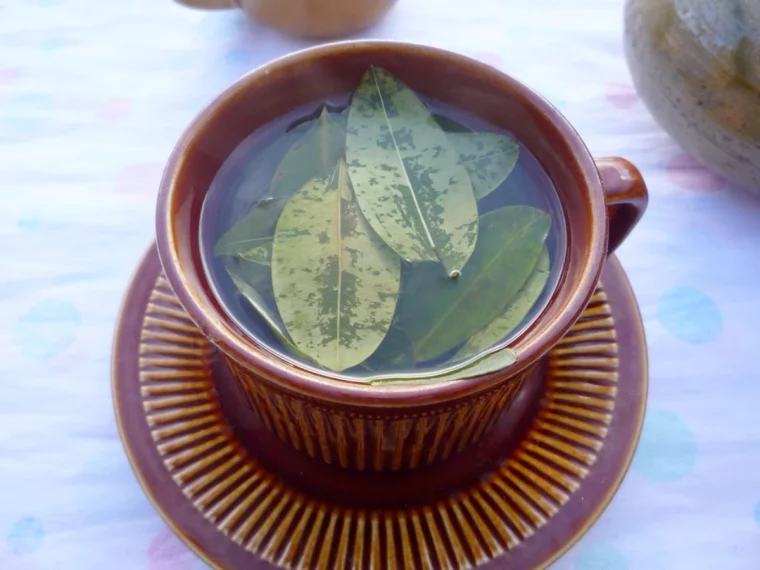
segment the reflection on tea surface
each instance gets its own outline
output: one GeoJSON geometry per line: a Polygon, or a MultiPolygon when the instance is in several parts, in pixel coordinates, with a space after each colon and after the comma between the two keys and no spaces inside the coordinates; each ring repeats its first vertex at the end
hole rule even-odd
{"type": "Polygon", "coordinates": [[[564,262],[566,233],[558,195],[539,163],[519,141],[470,114],[418,96],[386,70],[370,67],[355,92],[301,108],[252,133],[228,158],[213,181],[201,213],[201,251],[207,275],[224,310],[251,337],[271,351],[302,366],[359,382],[427,381],[471,377],[507,367],[515,361],[509,345],[542,311],[556,286],[564,262]]]}

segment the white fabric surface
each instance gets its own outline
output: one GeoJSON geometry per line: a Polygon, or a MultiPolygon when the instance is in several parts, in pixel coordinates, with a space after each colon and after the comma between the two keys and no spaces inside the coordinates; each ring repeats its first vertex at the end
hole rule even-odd
{"type": "MultiPolygon", "coordinates": [[[[116,315],[134,268],[153,237],[156,190],[163,164],[184,127],[211,98],[244,72],[270,59],[306,45],[258,26],[247,27],[240,12],[203,13],[164,0],[97,1],[93,0],[0,0],[0,381],[0,569],[7,570],[127,569],[172,570],[205,567],[167,529],[140,490],[119,442],[111,405],[109,360],[116,315]]],[[[644,436],[634,465],[609,509],[583,540],[554,566],[562,570],[693,569],[756,570],[760,565],[760,373],[755,365],[760,307],[757,291],[760,238],[760,202],[692,163],[654,122],[633,92],[622,49],[622,0],[401,0],[393,11],[364,37],[395,38],[444,47],[483,59],[524,81],[551,100],[577,128],[595,155],[622,155],[637,163],[648,181],[652,199],[646,217],[619,252],[641,305],[650,349],[651,389],[644,436]]]]}

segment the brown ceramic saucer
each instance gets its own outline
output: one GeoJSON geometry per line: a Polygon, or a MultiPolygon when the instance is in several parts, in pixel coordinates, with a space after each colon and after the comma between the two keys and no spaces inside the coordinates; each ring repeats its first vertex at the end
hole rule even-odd
{"type": "Polygon", "coordinates": [[[113,359],[113,388],[117,420],[127,455],[149,499],[178,536],[212,567],[228,569],[300,568],[325,570],[483,568],[543,568],[559,557],[587,531],[610,501],[627,471],[641,430],[647,391],[646,349],[639,311],[625,274],[614,255],[607,261],[599,287],[580,320],[527,380],[506,416],[476,443],[447,459],[410,471],[391,473],[361,473],[325,464],[287,446],[249,414],[241,393],[211,346],[184,313],[163,276],[155,248],[151,247],[139,268],[126,297],[116,332],[113,359]]]}

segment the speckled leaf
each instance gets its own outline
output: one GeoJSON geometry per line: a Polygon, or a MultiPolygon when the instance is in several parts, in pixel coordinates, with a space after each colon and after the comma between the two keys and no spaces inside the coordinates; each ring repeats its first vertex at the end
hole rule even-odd
{"type": "Polygon", "coordinates": [[[464,380],[493,373],[507,368],[516,362],[517,356],[513,349],[505,348],[498,351],[487,354],[474,362],[464,362],[457,368],[440,373],[420,374],[403,377],[388,377],[369,381],[371,385],[395,383],[416,384],[420,383],[437,382],[453,380],[464,380]]]}
{"type": "Polygon", "coordinates": [[[272,288],[269,268],[258,264],[237,260],[231,260],[223,265],[233,283],[247,301],[270,327],[281,340],[287,344],[291,344],[285,328],[276,307],[273,302],[274,298],[272,288]]]}
{"type": "Polygon", "coordinates": [[[262,238],[255,243],[252,247],[241,254],[241,257],[246,260],[263,265],[271,266],[271,251],[272,249],[273,237],[266,238],[262,238]]]}
{"type": "Polygon", "coordinates": [[[391,326],[390,330],[377,349],[363,364],[364,369],[375,372],[381,372],[389,368],[398,369],[413,369],[415,364],[411,341],[403,330],[397,327],[391,326]]]}
{"type": "MultiPolygon", "coordinates": [[[[310,179],[332,172],[345,144],[345,122],[348,110],[340,114],[330,113],[323,107],[319,118],[309,122],[308,130],[304,133],[304,126],[300,125],[276,141],[264,153],[271,153],[273,148],[282,153],[282,141],[288,141],[289,149],[280,162],[271,180],[269,196],[255,204],[247,215],[240,220],[220,238],[215,247],[215,255],[241,256],[247,260],[266,265],[270,264],[271,248],[275,226],[282,210],[290,197],[310,179]]],[[[256,172],[248,172],[251,183],[262,184],[260,177],[255,176],[256,172]]]]}
{"type": "Polygon", "coordinates": [[[254,262],[268,264],[271,248],[271,241],[278,218],[287,201],[285,198],[263,199],[254,206],[248,214],[239,221],[219,239],[214,248],[214,255],[242,256],[254,262]]]}
{"type": "Polygon", "coordinates": [[[410,261],[440,260],[448,275],[460,271],[474,250],[478,233],[477,206],[467,170],[459,164],[457,152],[424,104],[411,90],[383,69],[372,67],[365,75],[353,97],[348,118],[346,142],[346,160],[357,200],[367,221],[383,240],[404,259],[410,261]]]}
{"type": "Polygon", "coordinates": [[[288,198],[301,188],[311,179],[321,176],[329,175],[344,152],[346,137],[345,126],[348,113],[347,109],[340,113],[329,113],[324,106],[318,119],[313,122],[306,134],[291,147],[278,166],[272,179],[270,187],[270,196],[288,198]]]}
{"type": "Polygon", "coordinates": [[[516,327],[520,325],[533,307],[543,291],[548,279],[550,266],[550,260],[548,252],[544,246],[536,265],[527,281],[506,307],[503,312],[485,327],[473,335],[457,353],[453,360],[461,360],[469,358],[489,349],[507,337],[516,327]]]}
{"type": "Polygon", "coordinates": [[[533,271],[550,228],[550,215],[542,210],[527,206],[508,206],[481,215],[478,245],[458,280],[449,280],[439,274],[431,264],[424,264],[411,273],[399,309],[400,323],[412,341],[417,362],[423,362],[441,356],[463,343],[493,320],[521,288],[533,271]]]}
{"type": "Polygon", "coordinates": [[[314,119],[299,124],[280,136],[264,149],[256,152],[244,154],[241,161],[244,165],[236,179],[224,183],[234,194],[233,204],[235,212],[245,213],[269,194],[272,179],[280,162],[292,146],[300,141],[318,120],[314,119]]]}
{"type": "Polygon", "coordinates": [[[459,155],[459,163],[465,167],[469,173],[475,197],[478,201],[489,194],[503,183],[515,167],[519,156],[519,145],[510,137],[493,133],[448,133],[447,136],[459,155]]]}
{"type": "Polygon", "coordinates": [[[352,194],[345,165],[342,159],[332,174],[309,181],[294,195],[283,211],[277,224],[272,253],[272,276],[276,303],[287,330],[297,347],[324,367],[337,371],[352,367],[364,361],[377,349],[391,325],[398,296],[400,277],[400,260],[374,233],[366,222],[352,194]]]}

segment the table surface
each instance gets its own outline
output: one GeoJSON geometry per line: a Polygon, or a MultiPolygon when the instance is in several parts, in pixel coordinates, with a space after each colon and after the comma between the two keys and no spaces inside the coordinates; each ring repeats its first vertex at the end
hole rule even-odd
{"type": "MultiPolygon", "coordinates": [[[[171,534],[142,493],[123,452],[112,413],[110,385],[111,340],[120,303],[132,273],[153,236],[156,191],[164,162],[185,126],[211,98],[245,72],[273,58],[310,44],[283,37],[272,30],[246,25],[240,12],[195,12],[165,0],[98,2],[91,0],[0,0],[0,269],[0,566],[3,570],[92,569],[192,570],[206,567],[171,534]]],[[[760,566],[760,372],[753,366],[760,313],[757,260],[760,241],[760,200],[731,186],[690,160],[654,122],[633,91],[622,48],[622,0],[445,0],[404,0],[365,37],[402,39],[448,48],[480,59],[521,79],[555,104],[577,128],[595,156],[622,155],[638,164],[649,185],[652,200],[644,220],[619,251],[641,306],[649,345],[651,385],[646,424],[634,464],[611,506],[583,540],[554,566],[564,570],[688,569],[755,570],[760,566]]]]}

